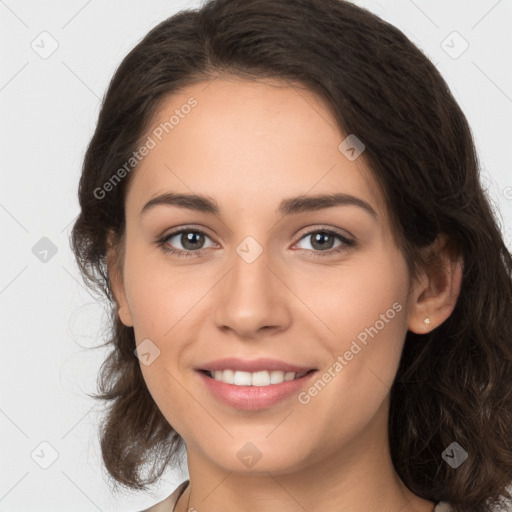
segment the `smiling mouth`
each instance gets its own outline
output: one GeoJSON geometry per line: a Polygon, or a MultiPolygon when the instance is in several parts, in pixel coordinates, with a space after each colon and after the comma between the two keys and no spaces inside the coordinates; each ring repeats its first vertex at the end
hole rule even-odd
{"type": "Polygon", "coordinates": [[[281,384],[287,381],[297,380],[304,377],[312,372],[317,371],[313,369],[300,372],[288,372],[277,370],[266,370],[254,372],[249,372],[229,369],[212,371],[206,370],[200,370],[201,373],[214,380],[228,384],[239,386],[247,386],[262,387],[277,384],[281,384]]]}

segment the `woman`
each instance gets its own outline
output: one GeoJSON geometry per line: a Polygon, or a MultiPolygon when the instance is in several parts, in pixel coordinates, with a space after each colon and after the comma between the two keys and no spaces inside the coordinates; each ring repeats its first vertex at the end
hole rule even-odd
{"type": "Polygon", "coordinates": [[[490,511],[506,498],[512,477],[511,260],[478,179],[478,162],[468,122],[435,67],[400,31],[362,8],[341,0],[212,0],[196,11],[182,11],[154,28],[124,59],[109,87],[85,158],[79,192],[81,212],[72,231],[72,247],[87,283],[100,288],[112,302],[112,351],[101,370],[99,398],[111,402],[100,432],[103,460],[115,483],[144,490],[186,451],[189,479],[149,511],[362,511],[490,511]]]}

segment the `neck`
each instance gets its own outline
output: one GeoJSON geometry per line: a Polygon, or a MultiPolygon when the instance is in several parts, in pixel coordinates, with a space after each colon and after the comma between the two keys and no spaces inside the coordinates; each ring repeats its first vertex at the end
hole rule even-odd
{"type": "Polygon", "coordinates": [[[290,472],[262,472],[245,475],[225,470],[204,458],[201,452],[187,444],[187,454],[190,483],[175,508],[175,512],[186,512],[193,510],[200,512],[267,512],[272,509],[287,512],[318,510],[325,512],[359,512],[363,509],[367,512],[432,512],[435,503],[416,496],[403,483],[394,469],[390,455],[387,437],[387,414],[375,419],[357,438],[335,450],[331,450],[313,463],[309,462],[290,472]]]}

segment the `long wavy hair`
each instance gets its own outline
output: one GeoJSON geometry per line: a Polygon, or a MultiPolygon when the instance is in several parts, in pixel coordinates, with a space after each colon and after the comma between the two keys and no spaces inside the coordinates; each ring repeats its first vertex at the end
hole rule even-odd
{"type": "Polygon", "coordinates": [[[121,241],[125,226],[124,198],[135,169],[106,193],[97,193],[135,152],[163,98],[192,84],[225,74],[250,79],[275,78],[305,87],[327,102],[342,134],[355,134],[366,144],[362,158],[378,182],[386,201],[396,238],[412,276],[430,263],[423,256],[441,233],[464,260],[461,292],[452,315],[441,325],[423,336],[408,331],[399,367],[390,395],[389,442],[394,468],[411,491],[425,499],[449,501],[455,512],[488,512],[511,498],[507,490],[512,478],[512,258],[502,238],[496,218],[479,181],[480,167],[468,121],[435,66],[401,31],[365,9],[343,0],[210,0],[199,9],[181,11],[153,28],[124,59],[111,80],[102,104],[96,128],[85,155],[78,192],[81,211],[72,229],[71,245],[85,282],[107,300],[112,312],[107,344],[111,349],[100,370],[96,398],[109,405],[99,429],[103,461],[115,484],[138,490],[146,489],[179,459],[183,440],[163,416],[146,387],[135,350],[134,330],[120,323],[109,279],[106,255],[109,231],[121,241]],[[455,470],[443,460],[443,452],[454,441],[468,452],[467,459],[455,470]],[[141,473],[150,461],[149,472],[141,473]]]}

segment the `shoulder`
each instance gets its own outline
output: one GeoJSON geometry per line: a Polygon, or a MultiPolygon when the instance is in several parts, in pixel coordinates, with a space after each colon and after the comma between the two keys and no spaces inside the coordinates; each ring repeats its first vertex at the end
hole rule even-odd
{"type": "Polygon", "coordinates": [[[179,485],[174,491],[174,492],[162,501],[158,503],[141,512],[169,512],[173,511],[175,505],[181,495],[185,490],[189,483],[189,480],[186,480],[179,485]]]}
{"type": "Polygon", "coordinates": [[[440,501],[436,506],[434,510],[434,512],[452,512],[452,509],[450,505],[446,502],[440,501]]]}

